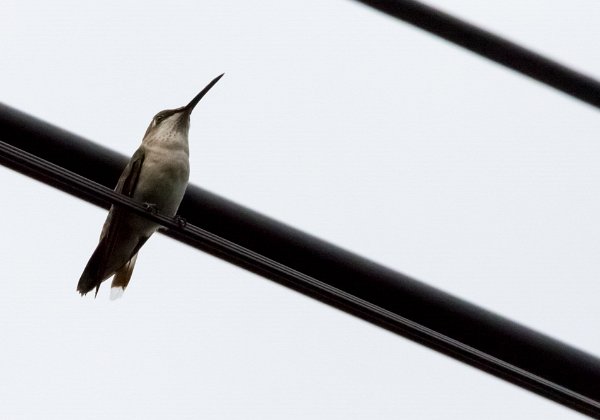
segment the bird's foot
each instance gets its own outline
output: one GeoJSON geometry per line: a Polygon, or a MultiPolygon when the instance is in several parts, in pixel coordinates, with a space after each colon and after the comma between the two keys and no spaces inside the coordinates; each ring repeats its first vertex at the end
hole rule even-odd
{"type": "Polygon", "coordinates": [[[158,209],[156,204],[154,203],[150,203],[147,202],[143,203],[145,210],[152,214],[156,214],[158,213],[158,209]]]}
{"type": "Polygon", "coordinates": [[[179,228],[184,229],[187,225],[187,220],[181,216],[179,215],[175,215],[174,220],[177,224],[178,224],[179,228]]]}

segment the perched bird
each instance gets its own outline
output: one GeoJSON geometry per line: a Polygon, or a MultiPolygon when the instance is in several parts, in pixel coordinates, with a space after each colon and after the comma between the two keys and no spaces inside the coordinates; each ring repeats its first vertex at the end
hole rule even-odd
{"type": "MultiPolygon", "coordinates": [[[[218,81],[223,74],[213,80],[187,105],[180,108],[162,111],[154,116],[143,138],[141,145],[134,154],[119,179],[115,191],[146,204],[152,210],[171,217],[175,215],[185,193],[189,176],[189,154],[188,137],[191,113],[200,100],[218,81]]],[[[96,296],[102,282],[114,275],[111,291],[111,300],[120,297],[130,280],[139,249],[158,228],[158,224],[118,206],[113,205],[104,224],[98,245],[87,264],[78,282],[77,291],[84,295],[95,288],[96,296]]]]}

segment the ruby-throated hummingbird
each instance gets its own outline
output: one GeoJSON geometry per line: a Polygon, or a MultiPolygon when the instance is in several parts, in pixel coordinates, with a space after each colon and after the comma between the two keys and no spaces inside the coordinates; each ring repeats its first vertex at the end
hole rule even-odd
{"type": "MultiPolygon", "coordinates": [[[[130,160],[119,179],[115,191],[147,204],[150,208],[165,216],[174,217],[185,193],[189,176],[189,154],[188,137],[191,113],[200,100],[218,81],[223,74],[213,80],[187,105],[180,108],[162,111],[154,116],[143,138],[142,143],[130,160]]],[[[101,282],[114,275],[111,291],[111,299],[120,297],[130,280],[139,249],[158,228],[158,224],[118,206],[113,205],[104,224],[98,245],[86,266],[78,282],[77,289],[83,296],[95,288],[97,295],[101,282]]]]}

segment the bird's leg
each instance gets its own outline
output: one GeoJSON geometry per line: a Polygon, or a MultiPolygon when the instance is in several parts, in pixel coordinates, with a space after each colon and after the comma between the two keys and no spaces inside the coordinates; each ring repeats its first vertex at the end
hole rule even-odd
{"type": "MultiPolygon", "coordinates": [[[[174,215],[173,219],[177,224],[180,229],[184,229],[187,225],[187,220],[179,215],[174,215]]],[[[167,232],[169,229],[161,225],[158,229],[159,232],[167,232]]]]}
{"type": "Polygon", "coordinates": [[[151,203],[145,202],[143,204],[146,210],[147,211],[152,214],[157,214],[158,212],[157,206],[155,203],[151,203]]]}
{"type": "Polygon", "coordinates": [[[187,220],[178,214],[174,216],[174,220],[178,225],[180,229],[184,229],[187,225],[187,220]]]}

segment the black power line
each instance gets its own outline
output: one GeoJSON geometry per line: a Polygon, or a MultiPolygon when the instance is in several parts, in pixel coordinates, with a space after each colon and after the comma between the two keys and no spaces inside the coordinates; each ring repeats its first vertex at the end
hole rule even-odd
{"type": "Polygon", "coordinates": [[[413,0],[356,0],[385,13],[407,22],[496,62],[568,94],[596,107],[600,107],[600,82],[548,58],[492,33],[432,7],[413,0]]]}
{"type": "Polygon", "coordinates": [[[105,208],[114,203],[143,214],[169,228],[168,235],[307,295],[373,323],[586,414],[600,418],[600,359],[387,268],[248,209],[195,186],[189,186],[179,214],[189,222],[182,228],[175,220],[148,213],[142,205],[111,191],[128,158],[3,105],[0,105],[0,163],[105,208]]]}

